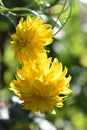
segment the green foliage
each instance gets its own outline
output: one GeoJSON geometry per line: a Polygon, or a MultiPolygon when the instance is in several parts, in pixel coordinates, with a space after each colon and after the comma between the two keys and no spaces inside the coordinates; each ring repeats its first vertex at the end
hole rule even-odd
{"type": "Polygon", "coordinates": [[[87,35],[87,31],[86,33],[83,29],[84,22],[83,24],[83,18],[86,17],[84,13],[83,8],[87,11],[87,4],[86,6],[81,3],[79,5],[79,1],[65,0],[31,0],[33,1],[27,0],[17,0],[13,1],[9,0],[4,0],[2,1],[0,0],[0,115],[2,111],[3,113],[3,108],[4,108],[8,109],[9,113],[9,118],[5,119],[0,117],[0,130],[5,130],[3,129],[12,130],[36,130],[41,129],[40,125],[36,121],[36,117],[40,119],[44,118],[45,120],[50,122],[59,130],[86,130],[87,128],[87,102],[86,104],[87,98],[87,35]],[[14,95],[9,89],[9,84],[10,82],[13,78],[15,74],[16,68],[19,64],[14,58],[14,56],[13,52],[10,47],[10,34],[11,34],[15,31],[15,27],[19,21],[20,17],[26,17],[27,15],[34,16],[38,16],[42,17],[45,22],[50,23],[55,31],[54,43],[46,48],[51,51],[48,54],[48,56],[57,57],[63,64],[63,65],[68,67],[69,68],[69,72],[72,77],[71,86],[70,86],[73,91],[72,95],[65,101],[64,106],[60,109],[56,109],[57,113],[56,115],[52,115],[46,111],[45,116],[35,115],[31,115],[30,111],[23,110],[18,100],[13,100],[14,95]],[[72,8],[72,13],[71,11],[72,8]]]}

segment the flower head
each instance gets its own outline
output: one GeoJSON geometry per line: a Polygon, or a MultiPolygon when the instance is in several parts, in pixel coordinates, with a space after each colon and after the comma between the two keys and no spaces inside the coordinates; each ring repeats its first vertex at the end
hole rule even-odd
{"type": "Polygon", "coordinates": [[[12,40],[11,43],[12,48],[15,52],[15,58],[19,60],[21,62],[23,62],[25,60],[29,60],[36,59],[38,57],[39,59],[39,55],[40,53],[44,53],[47,51],[44,48],[44,46],[51,44],[53,40],[53,30],[50,29],[51,24],[47,24],[43,23],[43,22],[40,17],[36,18],[35,17],[31,18],[32,17],[28,16],[25,21],[24,21],[22,17],[20,21],[19,22],[19,23],[16,28],[16,32],[15,33],[11,35],[12,40]]]}
{"type": "Polygon", "coordinates": [[[23,104],[24,108],[32,111],[32,113],[39,111],[42,113],[43,113],[47,110],[50,110],[48,111],[53,112],[55,106],[58,107],[62,107],[64,99],[65,98],[71,93],[71,90],[69,88],[69,83],[71,79],[71,77],[70,76],[66,77],[67,72],[67,68],[66,67],[63,71],[62,68],[62,64],[58,62],[59,61],[55,58],[52,64],[51,59],[52,58],[48,58],[48,59],[44,61],[40,64],[36,64],[31,67],[27,65],[24,65],[22,69],[18,70],[17,77],[16,75],[16,80],[13,80],[10,85],[10,89],[15,92],[23,102],[23,104]],[[66,96],[61,96],[61,95],[65,95],[66,96]]]}

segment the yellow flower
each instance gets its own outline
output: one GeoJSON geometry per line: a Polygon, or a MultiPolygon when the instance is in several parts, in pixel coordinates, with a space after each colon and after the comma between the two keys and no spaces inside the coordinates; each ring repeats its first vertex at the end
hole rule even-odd
{"type": "Polygon", "coordinates": [[[23,102],[23,105],[25,109],[31,110],[32,113],[39,111],[42,113],[43,113],[48,110],[53,113],[55,105],[57,107],[62,107],[64,99],[71,93],[71,90],[69,88],[69,83],[71,79],[71,77],[70,76],[66,77],[67,71],[67,70],[66,66],[64,70],[62,70],[62,64],[55,58],[53,62],[52,63],[51,58],[49,58],[46,60],[41,62],[41,64],[36,64],[31,67],[27,65],[24,65],[22,69],[18,70],[16,78],[16,80],[13,80],[10,85],[10,89],[15,92],[23,102]]]}
{"type": "Polygon", "coordinates": [[[25,60],[29,60],[33,61],[32,60],[37,58],[37,57],[39,58],[38,54],[39,55],[41,53],[46,53],[46,49],[45,51],[44,46],[51,44],[53,40],[53,30],[51,29],[50,28],[51,25],[49,24],[42,23],[44,22],[39,17],[37,18],[33,17],[32,19],[29,15],[24,22],[23,18],[20,19],[19,23],[16,28],[16,32],[15,33],[11,35],[12,40],[11,43],[12,48],[15,52],[15,58],[19,60],[21,62],[23,62],[25,60]]]}

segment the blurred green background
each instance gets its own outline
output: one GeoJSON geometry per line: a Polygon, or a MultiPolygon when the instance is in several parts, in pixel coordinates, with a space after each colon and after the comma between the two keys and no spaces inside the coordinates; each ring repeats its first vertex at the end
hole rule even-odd
{"type": "Polygon", "coordinates": [[[0,130],[87,130],[87,5],[86,0],[85,1],[81,0],[31,0],[33,1],[27,0],[4,0],[2,1],[0,0],[0,130]],[[64,103],[64,106],[60,109],[61,108],[56,108],[57,115],[53,115],[47,112],[45,114],[41,115],[38,113],[34,115],[32,115],[30,111],[23,110],[20,104],[20,102],[18,98],[14,93],[9,90],[9,84],[13,79],[15,75],[17,66],[20,66],[17,60],[14,59],[14,53],[11,49],[10,44],[11,39],[10,36],[14,31],[15,33],[15,28],[18,22],[21,17],[26,17],[27,15],[34,16],[40,16],[45,22],[50,23],[55,31],[55,35],[53,44],[49,46],[47,46],[47,49],[51,51],[47,54],[49,55],[47,56],[56,57],[62,62],[63,66],[67,66],[69,73],[72,77],[70,88],[71,88],[73,92],[64,103]],[[72,13],[71,11],[70,13],[71,9],[72,7],[72,13]]]}

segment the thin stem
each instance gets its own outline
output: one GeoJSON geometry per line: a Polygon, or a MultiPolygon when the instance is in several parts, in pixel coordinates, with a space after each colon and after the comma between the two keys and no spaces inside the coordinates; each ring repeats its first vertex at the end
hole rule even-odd
{"type": "Polygon", "coordinates": [[[71,15],[72,7],[71,0],[70,1],[70,11],[68,16],[66,20],[60,28],[54,35],[55,35],[62,29],[69,19],[71,15]]]}
{"type": "Polygon", "coordinates": [[[0,6],[0,13],[4,13],[7,12],[13,15],[14,16],[18,16],[20,15],[15,13],[21,11],[27,11],[31,13],[32,13],[37,16],[39,14],[35,12],[37,11],[35,11],[24,7],[20,7],[10,8],[9,9],[5,7],[0,6]]]}
{"type": "Polygon", "coordinates": [[[4,5],[2,1],[3,0],[0,0],[1,7],[2,5],[4,8],[4,5]]]}
{"type": "Polygon", "coordinates": [[[52,27],[52,29],[55,27],[56,23],[60,17],[65,7],[67,0],[65,0],[65,1],[64,5],[60,13],[57,18],[57,19],[52,27]]]}

